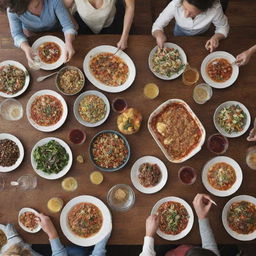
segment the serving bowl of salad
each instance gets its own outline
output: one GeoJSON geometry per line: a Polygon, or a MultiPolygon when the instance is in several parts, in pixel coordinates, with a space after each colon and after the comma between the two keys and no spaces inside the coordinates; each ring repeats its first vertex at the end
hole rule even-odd
{"type": "Polygon", "coordinates": [[[251,121],[251,117],[249,111],[242,103],[235,101],[227,101],[218,106],[216,110],[215,111],[213,119],[216,129],[223,135],[227,137],[232,138],[238,137],[244,134],[248,129],[250,125],[251,121]]]}
{"type": "Polygon", "coordinates": [[[183,49],[177,45],[176,44],[167,42],[168,43],[165,43],[163,48],[161,49],[157,46],[152,49],[149,55],[148,61],[149,67],[153,74],[159,78],[165,80],[171,80],[175,79],[181,75],[184,71],[186,67],[187,62],[187,58],[185,53],[183,49]]]}

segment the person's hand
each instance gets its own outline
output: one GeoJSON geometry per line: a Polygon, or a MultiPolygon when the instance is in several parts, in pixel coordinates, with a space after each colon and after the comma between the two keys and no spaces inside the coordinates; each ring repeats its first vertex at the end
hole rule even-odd
{"type": "Polygon", "coordinates": [[[203,219],[207,217],[208,214],[212,204],[210,196],[205,194],[197,194],[194,199],[193,201],[193,205],[197,215],[199,219],[203,219]]]}
{"type": "Polygon", "coordinates": [[[117,43],[117,48],[123,50],[127,48],[128,44],[127,43],[127,39],[121,37],[120,41],[117,43]]]}
{"type": "Polygon", "coordinates": [[[153,35],[155,36],[156,40],[156,42],[159,48],[162,49],[164,47],[164,43],[165,43],[167,39],[164,32],[160,30],[158,30],[154,32],[153,35]]]}
{"type": "Polygon", "coordinates": [[[28,61],[28,65],[31,66],[33,66],[34,62],[34,58],[35,54],[34,50],[30,47],[27,47],[25,51],[25,54],[28,61]]]}
{"type": "Polygon", "coordinates": [[[151,215],[147,218],[146,223],[146,236],[153,237],[155,235],[157,228],[158,230],[159,222],[159,216],[155,214],[151,215]]]}
{"type": "Polygon", "coordinates": [[[38,214],[35,215],[39,218],[37,220],[40,225],[45,233],[47,234],[50,240],[57,238],[58,236],[56,229],[49,216],[47,216],[42,213],[38,214]]]}
{"type": "Polygon", "coordinates": [[[247,50],[243,52],[236,57],[236,64],[239,66],[246,65],[249,61],[251,57],[251,54],[249,50],[247,50]]]}
{"type": "Polygon", "coordinates": [[[72,43],[70,43],[66,42],[65,46],[66,52],[66,61],[64,62],[69,62],[72,57],[75,53],[75,51],[73,47],[72,43]]]}
{"type": "Polygon", "coordinates": [[[209,52],[213,52],[219,45],[219,39],[217,35],[216,34],[214,35],[206,42],[205,46],[206,50],[211,51],[209,52]]]}

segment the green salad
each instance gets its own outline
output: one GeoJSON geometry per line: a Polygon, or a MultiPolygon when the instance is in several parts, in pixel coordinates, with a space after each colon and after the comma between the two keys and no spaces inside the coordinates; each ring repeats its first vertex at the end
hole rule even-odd
{"type": "Polygon", "coordinates": [[[48,174],[58,174],[67,165],[69,160],[69,156],[64,147],[60,145],[57,141],[53,140],[50,140],[49,142],[41,146],[38,146],[33,153],[33,156],[37,166],[36,168],[48,174]]]}
{"type": "Polygon", "coordinates": [[[226,132],[230,134],[234,132],[239,132],[243,130],[246,120],[246,115],[239,105],[230,105],[232,106],[225,107],[221,109],[217,117],[218,124],[219,124],[221,128],[225,130],[226,132]]]}

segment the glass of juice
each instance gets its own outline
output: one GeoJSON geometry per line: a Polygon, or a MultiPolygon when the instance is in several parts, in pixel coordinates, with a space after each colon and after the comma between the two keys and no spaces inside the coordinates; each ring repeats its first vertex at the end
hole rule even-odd
{"type": "Polygon", "coordinates": [[[193,98],[195,102],[199,104],[203,104],[207,102],[212,96],[212,88],[207,84],[202,84],[196,85],[193,91],[193,98]]]}
{"type": "Polygon", "coordinates": [[[121,113],[126,110],[128,105],[127,104],[126,100],[122,98],[115,98],[112,102],[112,108],[115,112],[120,113],[121,113]]]}
{"type": "Polygon", "coordinates": [[[23,116],[23,108],[21,104],[18,100],[12,99],[6,99],[0,103],[0,112],[3,118],[7,120],[16,121],[22,118],[23,116]]]}
{"type": "Polygon", "coordinates": [[[85,132],[79,129],[74,129],[70,131],[69,135],[69,139],[71,143],[79,145],[83,144],[85,142],[86,136],[85,132]]]}
{"type": "Polygon", "coordinates": [[[159,87],[155,84],[153,83],[149,83],[144,86],[144,91],[143,91],[145,96],[150,99],[155,99],[159,94],[159,87]]]}
{"type": "Polygon", "coordinates": [[[194,168],[193,168],[189,166],[185,166],[181,168],[180,168],[178,172],[178,176],[182,183],[187,185],[191,185],[195,183],[197,176],[197,175],[194,168]]]}
{"type": "Polygon", "coordinates": [[[47,208],[52,212],[55,213],[59,212],[62,208],[64,203],[62,199],[57,197],[54,197],[50,199],[47,204],[47,208]]]}
{"type": "Polygon", "coordinates": [[[187,67],[183,73],[182,76],[182,80],[185,85],[192,85],[198,82],[199,78],[199,73],[197,69],[193,68],[192,68],[189,66],[187,66],[187,67]]]}
{"type": "Polygon", "coordinates": [[[246,162],[249,168],[253,170],[256,170],[256,146],[255,146],[248,148],[246,156],[246,162]]]}
{"type": "Polygon", "coordinates": [[[207,148],[208,148],[210,152],[217,154],[223,154],[227,151],[229,144],[228,139],[224,136],[218,133],[217,133],[210,136],[209,137],[207,141],[207,148]]]}

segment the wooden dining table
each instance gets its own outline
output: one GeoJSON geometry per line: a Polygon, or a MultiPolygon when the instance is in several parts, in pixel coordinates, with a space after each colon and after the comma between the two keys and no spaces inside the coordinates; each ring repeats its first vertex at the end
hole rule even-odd
{"type": "MultiPolygon", "coordinates": [[[[149,35],[130,35],[129,40],[129,46],[125,51],[132,59],[136,67],[136,77],[132,85],[125,91],[116,94],[104,92],[110,102],[117,97],[123,97],[127,102],[129,107],[134,107],[142,113],[143,119],[141,127],[138,133],[126,136],[131,148],[131,156],[127,165],[119,171],[109,173],[103,172],[104,179],[103,183],[99,185],[92,184],[89,179],[90,173],[96,170],[90,159],[88,151],[89,144],[92,138],[97,132],[107,129],[117,130],[117,113],[111,111],[109,116],[105,123],[95,128],[84,127],[76,120],[73,111],[73,105],[77,96],[63,96],[68,106],[68,116],[62,127],[55,131],[48,133],[40,132],[31,126],[26,116],[26,105],[30,97],[39,90],[50,89],[57,91],[54,76],[42,82],[35,82],[38,76],[49,74],[51,72],[41,70],[37,71],[29,69],[24,53],[18,48],[0,49],[0,61],[9,60],[15,60],[20,62],[28,68],[32,80],[26,92],[17,98],[21,103],[24,109],[24,117],[18,121],[8,121],[0,117],[0,133],[10,133],[20,138],[25,150],[25,155],[22,164],[14,171],[2,174],[6,183],[5,190],[0,192],[0,224],[13,223],[25,241],[35,244],[48,243],[47,235],[42,231],[32,235],[22,230],[17,223],[18,213],[22,207],[31,207],[51,217],[57,229],[63,243],[68,243],[60,228],[60,213],[52,213],[47,208],[47,201],[53,197],[60,197],[66,203],[73,198],[82,195],[91,195],[97,197],[107,204],[106,196],[110,188],[117,184],[129,184],[133,189],[136,197],[134,206],[127,212],[112,211],[113,230],[109,243],[117,245],[142,244],[145,233],[145,222],[155,203],[163,197],[176,196],[185,200],[192,206],[193,199],[197,193],[207,193],[202,183],[201,175],[202,169],[206,162],[216,156],[207,149],[205,142],[200,152],[184,163],[176,164],[168,161],[148,131],[147,124],[149,116],[160,104],[169,99],[182,99],[187,103],[199,118],[206,130],[206,139],[212,134],[217,132],[213,123],[213,115],[216,108],[225,101],[234,100],[241,102],[249,109],[252,119],[256,116],[256,75],[254,59],[246,66],[240,68],[238,79],[233,85],[225,89],[213,89],[213,96],[208,102],[202,105],[196,104],[192,98],[193,86],[187,86],[182,83],[181,77],[170,81],[160,80],[151,73],[148,64],[148,55],[156,43],[153,37],[149,35]],[[36,142],[46,137],[57,137],[68,143],[71,148],[74,159],[71,169],[65,177],[72,176],[78,180],[78,189],[73,192],[67,192],[62,189],[61,184],[62,179],[54,180],[48,180],[37,176],[38,182],[37,188],[33,190],[23,190],[9,186],[11,181],[16,180],[24,174],[35,174],[31,164],[31,151],[36,142]],[[162,190],[154,194],[144,194],[136,190],[131,183],[130,175],[131,167],[138,158],[148,155],[155,156],[164,162],[168,170],[168,181],[162,190]],[[178,169],[183,166],[192,166],[196,171],[198,180],[192,185],[183,185],[178,178],[178,169]],[[87,137],[84,145],[72,145],[69,140],[68,134],[73,128],[78,128],[86,132],[87,137]],[[153,100],[147,99],[143,93],[144,85],[151,82],[156,83],[160,91],[159,96],[153,100]],[[82,165],[75,160],[78,155],[82,155],[85,161],[82,165]]],[[[217,242],[222,244],[241,243],[229,235],[224,229],[221,218],[222,210],[227,201],[237,195],[247,195],[256,196],[256,172],[248,168],[245,161],[247,149],[256,143],[246,141],[249,131],[242,136],[237,138],[229,139],[229,147],[225,155],[231,157],[239,163],[243,172],[243,178],[242,185],[235,194],[224,198],[211,196],[218,206],[212,206],[209,216],[217,242]]],[[[75,54],[69,63],[65,64],[75,66],[83,70],[83,61],[86,54],[93,48],[100,45],[116,45],[119,35],[84,35],[77,37],[74,42],[75,54]]],[[[200,69],[203,59],[209,54],[204,47],[207,37],[171,37],[170,41],[179,45],[186,53],[190,66],[200,69]]],[[[255,43],[252,39],[245,39],[228,38],[220,43],[218,50],[226,51],[235,56],[242,51],[255,43]]],[[[156,235],[155,244],[178,243],[187,243],[200,244],[201,242],[196,215],[194,211],[195,219],[191,232],[181,240],[173,242],[164,240],[156,235]]],[[[87,79],[83,90],[98,90],[87,79]]],[[[201,76],[199,82],[203,82],[201,76]]]]}

